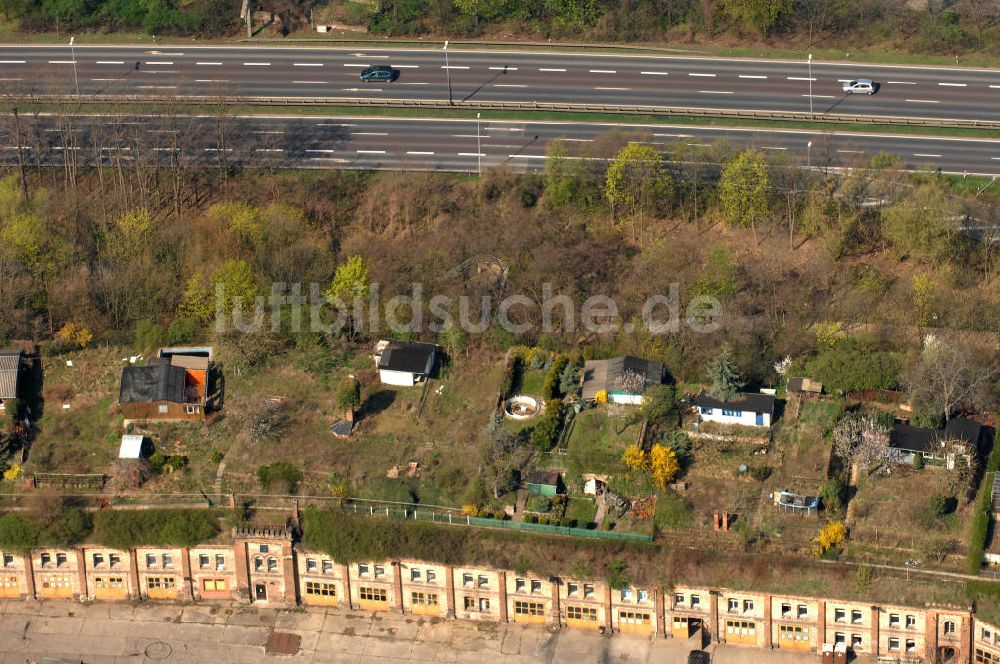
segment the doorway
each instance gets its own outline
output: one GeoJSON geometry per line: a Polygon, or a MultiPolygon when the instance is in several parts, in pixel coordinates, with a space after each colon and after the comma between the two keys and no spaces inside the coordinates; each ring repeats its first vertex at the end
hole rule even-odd
{"type": "Polygon", "coordinates": [[[255,590],[254,595],[256,601],[267,601],[267,589],[265,584],[259,583],[255,585],[255,590]]]}

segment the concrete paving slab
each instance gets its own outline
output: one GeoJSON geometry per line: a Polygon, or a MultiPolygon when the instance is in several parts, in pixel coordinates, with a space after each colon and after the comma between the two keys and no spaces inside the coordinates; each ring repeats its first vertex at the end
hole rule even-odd
{"type": "Polygon", "coordinates": [[[327,616],[326,612],[294,611],[280,612],[276,617],[274,624],[276,629],[293,631],[297,630],[310,631],[321,631],[327,616]]]}
{"type": "Polygon", "coordinates": [[[234,645],[245,644],[257,646],[262,646],[266,643],[268,635],[271,630],[269,627],[253,627],[229,624],[223,627],[222,635],[219,638],[219,642],[223,644],[232,644],[234,645]]]}
{"type": "Polygon", "coordinates": [[[28,636],[52,634],[59,634],[71,636],[80,634],[84,621],[83,617],[39,617],[30,621],[27,630],[28,636]]]}

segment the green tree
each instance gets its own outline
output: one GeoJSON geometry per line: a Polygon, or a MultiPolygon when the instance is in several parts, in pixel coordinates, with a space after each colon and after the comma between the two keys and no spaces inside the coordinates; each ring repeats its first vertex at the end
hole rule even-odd
{"type": "Polygon", "coordinates": [[[337,403],[339,408],[344,411],[357,409],[361,402],[361,388],[360,383],[356,378],[350,377],[341,382],[337,389],[336,396],[337,403]]]}
{"type": "Polygon", "coordinates": [[[961,214],[958,203],[948,193],[942,184],[933,181],[918,186],[898,202],[882,211],[883,233],[899,254],[927,263],[939,263],[947,257],[959,230],[961,214]]]}
{"type": "Polygon", "coordinates": [[[766,35],[776,24],[781,17],[792,10],[792,0],[722,0],[722,9],[728,16],[741,23],[747,28],[755,31],[762,35],[766,35]]]}
{"type": "Polygon", "coordinates": [[[633,219],[648,216],[669,206],[673,195],[674,185],[661,155],[653,146],[642,143],[632,142],[622,147],[610,164],[606,174],[604,192],[611,208],[612,220],[616,222],[619,218],[628,217],[633,219]]]}
{"type": "Polygon", "coordinates": [[[445,350],[449,357],[454,357],[464,348],[467,342],[467,333],[463,328],[452,321],[448,321],[439,334],[440,341],[442,346],[445,350]]]}
{"type": "Polygon", "coordinates": [[[724,167],[718,187],[720,203],[724,217],[731,225],[751,229],[757,243],[756,225],[767,217],[769,213],[768,191],[770,187],[768,167],[765,162],[763,153],[751,148],[740,153],[724,167]]]}
{"type": "Polygon", "coordinates": [[[727,345],[708,368],[707,377],[711,384],[708,392],[712,397],[724,401],[732,400],[739,392],[742,387],[743,382],[733,359],[731,349],[727,345]]]}
{"type": "Polygon", "coordinates": [[[652,385],[643,393],[643,401],[639,411],[639,419],[647,421],[650,425],[668,423],[671,419],[676,420],[676,394],[673,385],[652,385]]]}
{"type": "Polygon", "coordinates": [[[215,313],[213,304],[212,293],[205,284],[204,271],[199,267],[191,276],[182,295],[178,310],[182,316],[196,319],[203,323],[208,322],[215,313]]]}
{"type": "Polygon", "coordinates": [[[8,513],[0,517],[0,548],[21,553],[27,553],[38,544],[39,537],[39,531],[37,523],[28,517],[20,514],[8,513]]]}
{"type": "Polygon", "coordinates": [[[545,202],[557,209],[567,207],[579,201],[581,182],[576,166],[569,158],[569,154],[564,140],[558,139],[551,142],[548,147],[544,173],[545,183],[545,202]]]}
{"type": "Polygon", "coordinates": [[[328,289],[323,293],[328,299],[337,301],[346,306],[350,306],[350,301],[354,298],[364,296],[369,288],[369,270],[367,261],[361,255],[351,255],[346,262],[337,267],[332,281],[328,289]]]}
{"type": "Polygon", "coordinates": [[[84,540],[90,533],[92,529],[92,522],[89,514],[78,508],[72,508],[64,510],[48,523],[42,531],[39,538],[40,542],[46,545],[63,547],[72,546],[84,540]]]}
{"type": "Polygon", "coordinates": [[[261,293],[255,277],[249,265],[241,259],[227,261],[216,270],[213,279],[217,298],[221,293],[223,311],[227,314],[231,314],[235,307],[239,306],[243,312],[254,303],[256,297],[261,293]]]}
{"type": "Polygon", "coordinates": [[[453,0],[456,7],[461,12],[476,19],[477,26],[480,19],[491,19],[499,16],[503,14],[507,4],[507,0],[453,0]]]}

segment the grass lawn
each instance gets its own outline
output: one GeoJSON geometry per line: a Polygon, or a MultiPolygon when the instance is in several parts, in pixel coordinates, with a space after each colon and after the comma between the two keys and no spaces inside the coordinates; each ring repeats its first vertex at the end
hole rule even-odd
{"type": "Polygon", "coordinates": [[[514,391],[517,394],[532,396],[540,398],[542,394],[542,389],[546,372],[539,369],[524,368],[521,374],[520,380],[514,391]]]}
{"type": "Polygon", "coordinates": [[[621,426],[618,421],[608,416],[606,408],[600,407],[594,409],[584,410],[575,417],[567,443],[565,455],[560,456],[558,460],[574,472],[584,472],[620,474],[623,470],[620,460],[624,450],[637,443],[640,430],[640,424],[631,424],[620,430],[621,426]]]}
{"type": "Polygon", "coordinates": [[[564,521],[575,521],[577,527],[589,527],[593,522],[594,517],[596,513],[596,506],[593,500],[589,498],[575,497],[568,500],[565,511],[564,521]]]}

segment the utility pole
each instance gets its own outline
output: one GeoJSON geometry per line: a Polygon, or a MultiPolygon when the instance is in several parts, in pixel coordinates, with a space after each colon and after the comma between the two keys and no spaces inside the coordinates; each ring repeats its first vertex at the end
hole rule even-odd
{"type": "Polygon", "coordinates": [[[807,169],[811,169],[811,151],[812,141],[808,141],[810,142],[807,142],[807,169]]]}
{"type": "Polygon", "coordinates": [[[809,90],[810,118],[813,119],[813,88],[812,83],[813,81],[811,71],[812,54],[810,53],[808,56],[808,68],[809,90]]]}
{"type": "Polygon", "coordinates": [[[450,77],[450,68],[449,64],[448,51],[449,42],[450,41],[446,40],[443,47],[445,58],[445,65],[447,82],[448,92],[448,101],[449,105],[453,105],[452,89],[450,77]]]}
{"type": "Polygon", "coordinates": [[[482,173],[482,163],[481,140],[481,132],[480,125],[481,127],[480,119],[481,113],[477,111],[477,150],[478,168],[478,172],[481,179],[482,173]]]}
{"type": "Polygon", "coordinates": [[[71,49],[71,56],[73,67],[74,78],[76,95],[79,97],[80,93],[78,78],[77,65],[75,54],[75,37],[71,37],[69,44],[71,49]]]}

